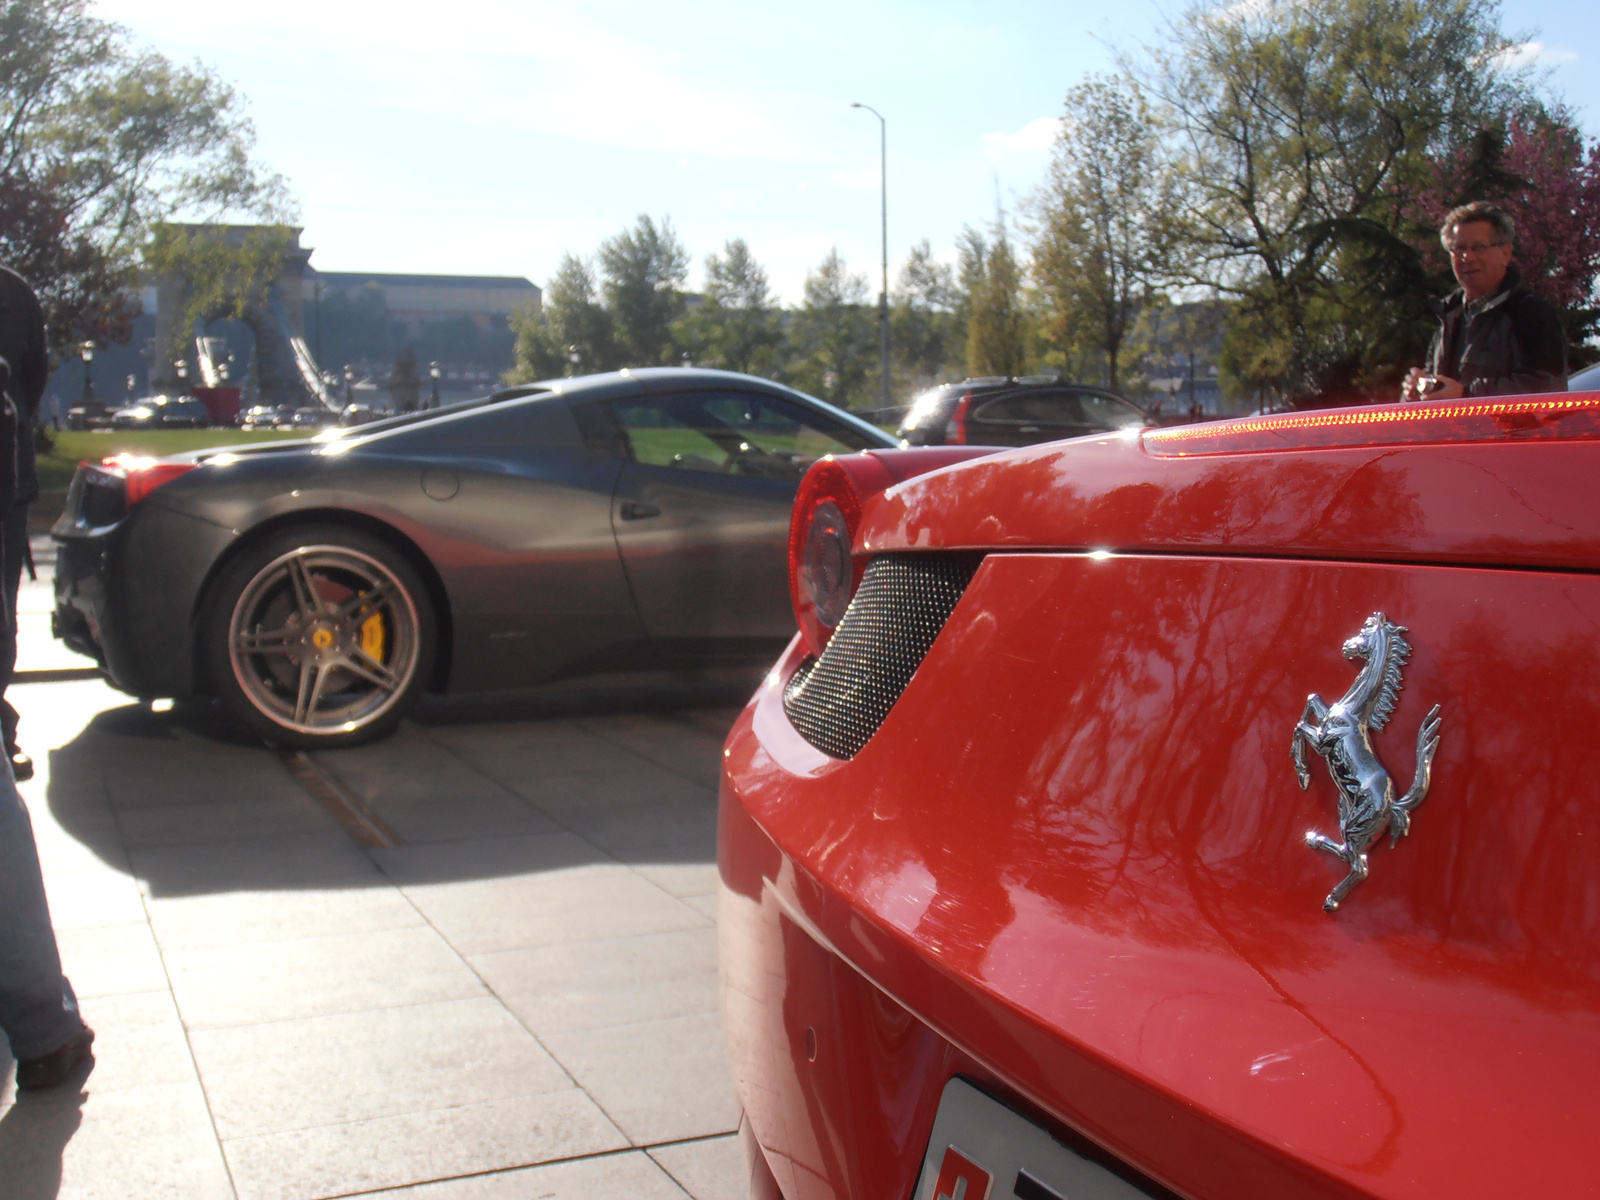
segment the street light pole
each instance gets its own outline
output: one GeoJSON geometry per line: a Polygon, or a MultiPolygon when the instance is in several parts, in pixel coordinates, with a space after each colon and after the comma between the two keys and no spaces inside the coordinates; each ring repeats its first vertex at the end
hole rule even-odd
{"type": "Polygon", "coordinates": [[[864,109],[880,120],[880,165],[882,252],[882,286],[879,299],[880,338],[881,408],[888,410],[891,406],[890,342],[888,296],[887,189],[886,182],[886,120],[877,110],[866,104],[855,102],[850,107],[864,109]]]}

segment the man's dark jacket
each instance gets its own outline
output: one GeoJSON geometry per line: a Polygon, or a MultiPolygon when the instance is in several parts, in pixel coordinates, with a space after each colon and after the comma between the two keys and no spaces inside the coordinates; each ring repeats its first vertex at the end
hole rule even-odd
{"type": "Polygon", "coordinates": [[[49,375],[49,358],[42,307],[34,291],[24,279],[13,270],[0,265],[0,354],[10,365],[10,396],[15,408],[18,431],[16,438],[16,503],[28,503],[37,497],[38,489],[32,431],[49,375]]]}
{"type": "Polygon", "coordinates": [[[1555,306],[1529,292],[1514,269],[1508,271],[1500,290],[1472,317],[1467,318],[1464,293],[1458,290],[1432,306],[1442,325],[1432,342],[1428,358],[1430,373],[1460,380],[1468,396],[1521,394],[1566,391],[1567,360],[1565,335],[1555,306]]]}

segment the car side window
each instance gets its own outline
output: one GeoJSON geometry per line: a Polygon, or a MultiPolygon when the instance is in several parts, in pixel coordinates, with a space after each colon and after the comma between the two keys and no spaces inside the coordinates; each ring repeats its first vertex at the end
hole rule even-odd
{"type": "Polygon", "coordinates": [[[1088,393],[1080,393],[1078,397],[1085,423],[1093,427],[1111,430],[1141,426],[1145,423],[1143,414],[1131,405],[1119,401],[1111,397],[1088,393]]]}
{"type": "Polygon", "coordinates": [[[1007,425],[1052,426],[1074,426],[1085,424],[1077,393],[1066,391],[1040,391],[1001,396],[981,406],[973,416],[974,420],[985,423],[1007,425]]]}
{"type": "Polygon", "coordinates": [[[828,454],[846,454],[865,447],[870,443],[854,431],[785,398],[748,393],[690,393],[614,403],[611,408],[633,461],[644,464],[697,472],[798,480],[812,463],[828,454]]]}

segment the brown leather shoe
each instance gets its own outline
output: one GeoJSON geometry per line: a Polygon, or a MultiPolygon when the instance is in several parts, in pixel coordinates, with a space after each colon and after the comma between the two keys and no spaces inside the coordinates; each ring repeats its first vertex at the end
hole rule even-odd
{"type": "Polygon", "coordinates": [[[95,1037],[93,1030],[85,1025],[67,1043],[48,1054],[37,1058],[18,1062],[16,1070],[16,1086],[18,1091],[35,1091],[55,1088],[66,1082],[86,1060],[90,1062],[92,1071],[93,1056],[90,1049],[95,1037]]]}

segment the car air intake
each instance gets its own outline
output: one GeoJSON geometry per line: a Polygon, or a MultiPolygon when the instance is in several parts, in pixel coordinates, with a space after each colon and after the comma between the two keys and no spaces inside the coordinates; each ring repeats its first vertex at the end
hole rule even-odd
{"type": "Polygon", "coordinates": [[[852,601],[821,656],[800,666],[785,688],[784,707],[790,721],[809,743],[834,758],[850,759],[869,741],[907,686],[951,614],[983,558],[983,553],[911,553],[880,555],[870,562],[852,601]]]}

